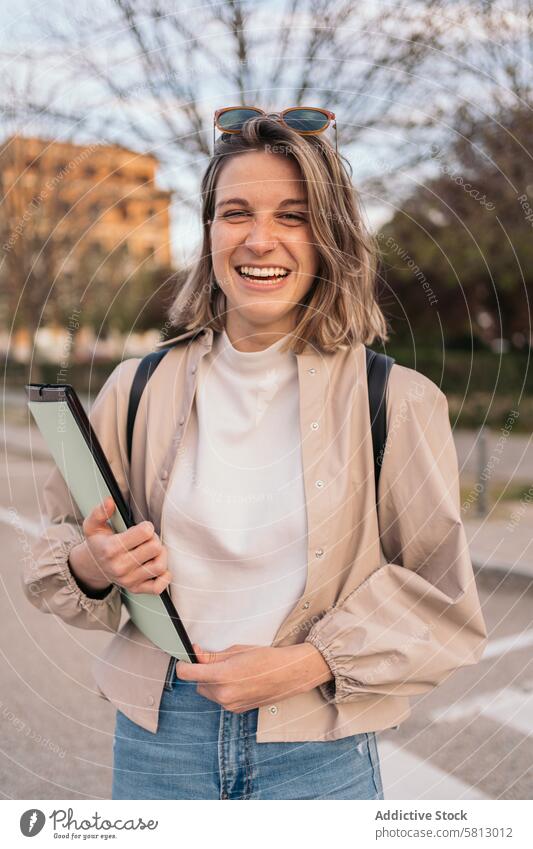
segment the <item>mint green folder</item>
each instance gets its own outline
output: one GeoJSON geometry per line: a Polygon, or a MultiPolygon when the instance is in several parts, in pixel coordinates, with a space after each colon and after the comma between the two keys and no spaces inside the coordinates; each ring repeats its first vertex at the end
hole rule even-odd
{"type": "MultiPolygon", "coordinates": [[[[27,384],[25,388],[28,395],[28,406],[81,514],[85,517],[108,496],[112,497],[117,508],[108,522],[116,532],[123,532],[134,523],[127,505],[78,396],[70,384],[27,384]]],[[[197,662],[191,642],[167,589],[159,595],[132,593],[121,587],[121,595],[133,622],[145,636],[161,649],[179,659],[191,662],[197,662]]]]}

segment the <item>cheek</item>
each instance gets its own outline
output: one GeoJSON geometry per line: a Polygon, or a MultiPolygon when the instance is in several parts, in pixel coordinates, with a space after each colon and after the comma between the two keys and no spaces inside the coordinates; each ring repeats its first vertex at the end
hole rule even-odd
{"type": "Polygon", "coordinates": [[[299,258],[302,265],[313,274],[319,266],[319,256],[315,246],[314,237],[310,230],[307,230],[303,233],[301,233],[291,241],[291,249],[299,258]]]}
{"type": "Polygon", "coordinates": [[[239,244],[241,240],[234,228],[225,227],[221,225],[212,229],[211,234],[211,249],[215,259],[218,256],[223,256],[235,248],[239,244]]]}

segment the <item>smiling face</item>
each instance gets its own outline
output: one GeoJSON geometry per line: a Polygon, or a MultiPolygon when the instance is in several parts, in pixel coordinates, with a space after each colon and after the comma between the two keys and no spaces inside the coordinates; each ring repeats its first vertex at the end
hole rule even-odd
{"type": "Polygon", "coordinates": [[[216,189],[214,221],[210,225],[211,252],[215,278],[226,297],[226,331],[232,343],[238,350],[249,351],[265,349],[294,328],[299,303],[312,286],[319,266],[319,255],[314,245],[307,209],[307,194],[297,164],[287,156],[252,150],[231,157],[221,170],[216,189]]]}

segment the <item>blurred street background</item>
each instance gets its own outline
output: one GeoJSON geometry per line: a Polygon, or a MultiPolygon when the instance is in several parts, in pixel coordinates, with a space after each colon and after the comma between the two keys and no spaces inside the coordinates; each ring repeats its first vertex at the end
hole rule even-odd
{"type": "Polygon", "coordinates": [[[228,105],[256,105],[268,111],[299,105],[322,106],[336,113],[339,151],[347,160],[379,250],[379,293],[392,332],[385,349],[400,363],[428,375],[447,395],[461,473],[461,509],[491,639],[481,664],[457,673],[435,691],[414,701],[412,715],[399,729],[378,735],[386,799],[533,798],[533,401],[531,303],[533,290],[532,3],[528,0],[410,1],[357,4],[351,0],[220,0],[193,8],[180,0],[96,0],[92,4],[23,0],[16,8],[0,0],[4,21],[0,36],[0,361],[2,368],[0,527],[0,594],[0,794],[7,798],[110,798],[114,708],[96,695],[89,665],[111,636],[77,630],[35,611],[23,597],[18,579],[29,545],[42,528],[42,485],[51,467],[50,457],[28,415],[22,386],[29,381],[73,383],[88,408],[117,362],[150,351],[156,342],[174,335],[166,312],[200,243],[200,180],[213,147],[213,110],[228,105]]]}

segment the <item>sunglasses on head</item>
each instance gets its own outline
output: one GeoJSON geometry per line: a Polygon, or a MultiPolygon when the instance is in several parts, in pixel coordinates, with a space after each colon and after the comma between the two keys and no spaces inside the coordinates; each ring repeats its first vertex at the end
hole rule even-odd
{"type": "Polygon", "coordinates": [[[213,150],[215,143],[215,126],[221,133],[237,133],[241,131],[245,122],[254,117],[261,115],[274,118],[301,135],[315,135],[325,131],[333,120],[335,129],[335,149],[337,153],[337,126],[334,113],[325,109],[314,107],[294,107],[288,108],[278,113],[268,113],[257,107],[226,107],[218,110],[214,113],[213,138],[213,150]]]}

